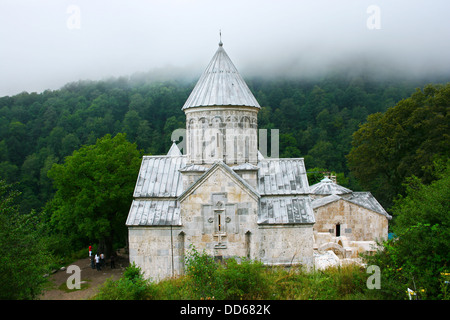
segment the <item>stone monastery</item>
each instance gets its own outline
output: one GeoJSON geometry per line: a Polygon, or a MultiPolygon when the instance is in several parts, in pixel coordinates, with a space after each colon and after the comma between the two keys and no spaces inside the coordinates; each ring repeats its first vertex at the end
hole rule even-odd
{"type": "Polygon", "coordinates": [[[284,159],[263,157],[258,150],[257,139],[257,116],[260,106],[227,54],[221,41],[219,47],[182,108],[186,116],[186,155],[182,154],[174,142],[167,155],[143,157],[133,196],[133,200],[126,223],[129,230],[129,260],[141,267],[145,275],[157,281],[173,276],[183,274],[185,257],[192,244],[199,251],[204,250],[218,260],[234,257],[246,257],[260,261],[268,265],[302,265],[307,268],[320,267],[320,258],[329,255],[339,263],[349,259],[356,259],[359,252],[372,250],[376,239],[387,238],[389,215],[369,192],[354,192],[339,185],[327,178],[316,185],[309,187],[303,158],[284,159]]]}

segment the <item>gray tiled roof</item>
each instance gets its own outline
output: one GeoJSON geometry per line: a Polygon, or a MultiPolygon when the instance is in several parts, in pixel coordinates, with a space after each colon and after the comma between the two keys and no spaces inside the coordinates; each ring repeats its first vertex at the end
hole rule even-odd
{"type": "Polygon", "coordinates": [[[303,158],[293,158],[291,159],[263,159],[258,162],[259,171],[258,176],[258,183],[259,193],[262,195],[280,195],[309,194],[309,187],[305,168],[303,158]]]}
{"type": "Polygon", "coordinates": [[[305,196],[278,196],[274,197],[271,196],[261,197],[260,202],[260,209],[258,215],[258,224],[310,224],[315,222],[314,216],[311,204],[310,198],[305,196]]]}
{"type": "Polygon", "coordinates": [[[334,194],[345,194],[350,193],[353,191],[349,189],[339,185],[335,183],[331,180],[329,178],[325,178],[318,183],[317,183],[311,186],[310,187],[310,192],[313,194],[327,195],[334,194]]]}
{"type": "Polygon", "coordinates": [[[227,54],[220,43],[220,45],[206,69],[201,76],[193,90],[182,108],[184,110],[188,108],[203,106],[248,106],[260,108],[259,104],[227,54]]]}
{"type": "Polygon", "coordinates": [[[354,192],[348,196],[344,196],[344,198],[348,201],[356,204],[371,210],[377,212],[386,216],[390,219],[391,217],[385,210],[372,194],[369,192],[354,192]]]}
{"type": "Polygon", "coordinates": [[[142,161],[133,196],[136,198],[149,197],[178,197],[183,191],[180,169],[186,165],[186,156],[144,156],[142,161]]]}
{"type": "Polygon", "coordinates": [[[143,200],[133,200],[126,223],[127,226],[153,226],[176,225],[181,225],[180,212],[180,207],[177,200],[166,200],[168,199],[161,200],[157,199],[143,200]]]}

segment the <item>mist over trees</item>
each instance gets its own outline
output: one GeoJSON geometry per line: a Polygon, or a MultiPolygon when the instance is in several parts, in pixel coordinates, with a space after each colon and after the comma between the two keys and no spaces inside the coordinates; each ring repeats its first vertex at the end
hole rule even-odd
{"type": "MultiPolygon", "coordinates": [[[[70,83],[58,90],[35,93],[24,93],[0,98],[0,178],[9,183],[18,183],[17,187],[21,194],[21,211],[28,212],[32,209],[40,210],[55,192],[53,185],[47,174],[54,163],[63,163],[64,159],[82,146],[95,144],[96,140],[108,134],[126,133],[128,141],[137,144],[137,148],[147,154],[165,154],[171,145],[170,138],[173,129],[185,127],[185,117],[181,108],[196,82],[181,81],[149,81],[142,75],[134,79],[120,78],[101,81],[83,81],[70,83]]],[[[323,168],[345,174],[349,174],[345,156],[350,152],[352,136],[360,124],[365,123],[368,115],[385,111],[402,99],[408,97],[421,82],[395,82],[372,80],[366,77],[349,77],[329,76],[319,80],[272,79],[266,80],[259,78],[248,79],[247,82],[262,107],[258,117],[259,128],[280,128],[280,157],[304,157],[307,168],[323,168]]]]}

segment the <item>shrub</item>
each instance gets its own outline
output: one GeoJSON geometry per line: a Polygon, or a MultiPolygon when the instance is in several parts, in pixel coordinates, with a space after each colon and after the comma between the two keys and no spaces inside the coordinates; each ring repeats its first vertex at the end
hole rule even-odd
{"type": "Polygon", "coordinates": [[[193,299],[223,299],[223,284],[222,277],[220,277],[218,271],[219,265],[215,262],[213,258],[204,251],[200,254],[192,245],[191,250],[187,255],[185,263],[186,267],[186,274],[189,278],[192,284],[191,291],[193,295],[193,299]]]}
{"type": "Polygon", "coordinates": [[[268,297],[268,282],[265,274],[264,265],[260,262],[247,259],[242,259],[239,263],[236,259],[232,258],[226,261],[226,265],[220,269],[225,289],[225,299],[263,299],[268,297]]]}
{"type": "Polygon", "coordinates": [[[122,277],[118,280],[107,279],[107,280],[100,289],[98,294],[93,298],[96,300],[143,300],[151,298],[154,293],[153,285],[147,280],[145,280],[140,268],[133,263],[128,267],[127,267],[122,277]]]}

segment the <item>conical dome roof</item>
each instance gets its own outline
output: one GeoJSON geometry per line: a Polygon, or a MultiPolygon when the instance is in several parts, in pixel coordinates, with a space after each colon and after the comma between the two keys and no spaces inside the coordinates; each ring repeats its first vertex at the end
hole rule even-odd
{"type": "Polygon", "coordinates": [[[353,191],[337,184],[327,177],[323,179],[318,183],[311,186],[310,187],[310,194],[325,195],[330,195],[334,194],[338,195],[352,193],[353,191]]]}
{"type": "Polygon", "coordinates": [[[205,106],[248,106],[260,108],[259,104],[227,54],[223,47],[222,42],[220,42],[219,47],[206,69],[201,76],[182,109],[184,110],[189,108],[205,106]]]}

